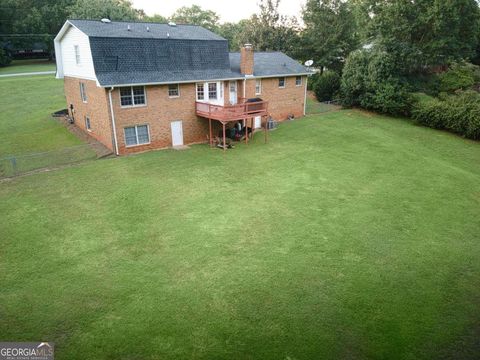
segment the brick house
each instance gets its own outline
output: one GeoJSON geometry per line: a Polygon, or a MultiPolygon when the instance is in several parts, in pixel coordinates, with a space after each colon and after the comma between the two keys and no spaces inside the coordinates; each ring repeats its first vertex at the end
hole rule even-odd
{"type": "Polygon", "coordinates": [[[141,151],[205,142],[222,128],[233,126],[232,121],[242,121],[253,129],[262,127],[268,116],[281,121],[290,116],[299,117],[305,114],[307,69],[281,52],[254,52],[251,45],[244,46],[239,53],[229,53],[227,40],[199,26],[150,23],[103,21],[81,20],[67,20],[54,41],[57,65],[56,77],[64,79],[65,95],[70,115],[77,126],[101,142],[118,155],[141,151]]]}

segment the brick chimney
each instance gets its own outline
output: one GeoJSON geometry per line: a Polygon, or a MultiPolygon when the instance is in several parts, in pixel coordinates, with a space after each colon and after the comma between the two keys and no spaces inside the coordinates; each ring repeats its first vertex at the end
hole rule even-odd
{"type": "Polygon", "coordinates": [[[253,48],[251,44],[246,44],[241,48],[240,57],[240,70],[241,74],[248,75],[253,75],[254,71],[254,53],[253,48]]]}

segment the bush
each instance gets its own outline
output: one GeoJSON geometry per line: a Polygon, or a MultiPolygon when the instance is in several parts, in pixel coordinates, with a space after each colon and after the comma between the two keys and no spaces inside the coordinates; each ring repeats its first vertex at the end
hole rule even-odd
{"type": "Polygon", "coordinates": [[[308,78],[307,89],[313,91],[315,87],[316,81],[317,83],[319,76],[320,78],[320,74],[321,73],[317,72],[310,76],[309,80],[308,78]]]}
{"type": "Polygon", "coordinates": [[[2,66],[6,66],[10,64],[11,60],[12,60],[8,53],[4,49],[0,48],[0,67],[2,66]]]}
{"type": "Polygon", "coordinates": [[[333,100],[338,92],[340,88],[340,76],[336,72],[330,71],[326,71],[320,76],[319,76],[314,85],[313,89],[315,93],[317,100],[321,102],[326,101],[333,100]]]}
{"type": "Polygon", "coordinates": [[[468,138],[478,140],[480,139],[480,95],[473,91],[467,91],[445,97],[444,100],[438,99],[416,103],[413,109],[412,114],[413,119],[419,124],[433,128],[440,129],[444,129],[461,135],[468,138]]]}
{"type": "Polygon", "coordinates": [[[407,90],[407,87],[398,79],[396,71],[397,65],[395,60],[386,52],[377,50],[373,51],[367,51],[363,50],[351,53],[345,65],[341,81],[341,98],[343,106],[358,106],[383,113],[395,115],[408,115],[413,102],[412,97],[407,90]]]}
{"type": "Polygon", "coordinates": [[[439,75],[439,92],[445,92],[452,93],[459,90],[466,90],[472,87],[476,83],[480,82],[480,67],[472,64],[464,63],[454,63],[447,72],[443,73],[439,75]]]}

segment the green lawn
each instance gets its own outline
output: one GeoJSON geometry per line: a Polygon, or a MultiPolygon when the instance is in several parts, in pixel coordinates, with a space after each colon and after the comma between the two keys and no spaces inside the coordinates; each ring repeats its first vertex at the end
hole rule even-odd
{"type": "Polygon", "coordinates": [[[66,107],[63,91],[63,81],[54,79],[53,75],[40,75],[29,77],[18,77],[0,78],[0,158],[11,154],[16,155],[53,150],[75,145],[82,144],[79,140],[71,134],[60,124],[51,118],[51,113],[66,107]]]}
{"type": "Polygon", "coordinates": [[[10,66],[0,67],[0,75],[18,73],[36,72],[47,71],[56,71],[56,66],[54,62],[43,59],[35,59],[33,60],[13,60],[10,66]]]}
{"type": "MultiPolygon", "coordinates": [[[[0,183],[0,325],[0,339],[20,341],[42,340],[56,342],[56,359],[473,359],[479,359],[480,311],[480,145],[440,131],[414,126],[405,121],[345,110],[285,123],[271,135],[267,146],[260,135],[246,147],[243,143],[225,153],[202,144],[185,151],[158,151],[127,157],[94,161],[67,169],[18,178],[0,183]]],[[[1,150],[9,152],[72,143],[71,137],[47,119],[47,113],[62,106],[60,86],[51,78],[40,83],[30,80],[23,89],[32,96],[20,103],[21,94],[7,92],[0,82],[2,109],[7,109],[9,124],[0,121],[1,150]]]]}

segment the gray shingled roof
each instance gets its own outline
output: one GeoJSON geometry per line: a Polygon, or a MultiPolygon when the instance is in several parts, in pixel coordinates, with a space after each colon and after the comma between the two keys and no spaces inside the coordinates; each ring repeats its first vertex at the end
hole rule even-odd
{"type": "Polygon", "coordinates": [[[67,20],[72,24],[87,35],[91,37],[125,38],[160,39],[165,39],[204,40],[225,40],[224,38],[200,26],[192,25],[181,25],[171,26],[167,24],[154,23],[134,22],[113,21],[109,23],[104,23],[99,20],[67,20]]]}
{"type": "Polygon", "coordinates": [[[240,73],[233,73],[230,68],[228,53],[228,42],[224,40],[190,40],[170,39],[116,38],[90,37],[90,44],[96,75],[101,86],[114,86],[132,84],[161,83],[220,79],[236,78],[240,77],[240,73]]]}
{"type": "MultiPolygon", "coordinates": [[[[71,24],[86,34],[89,38],[95,72],[100,85],[104,87],[137,84],[150,84],[243,78],[240,72],[240,53],[229,53],[227,40],[199,26],[187,25],[172,26],[165,24],[150,23],[118,22],[105,23],[91,20],[68,20],[71,24]]],[[[307,69],[281,52],[271,52],[267,53],[255,53],[254,76],[268,76],[302,74],[308,73],[307,69]]]]}
{"type": "MultiPolygon", "coordinates": [[[[291,75],[310,74],[311,72],[307,68],[288,56],[280,52],[254,52],[254,76],[262,76],[291,75]]],[[[236,72],[240,72],[240,53],[229,53],[230,61],[230,66],[232,71],[236,72]]]]}

